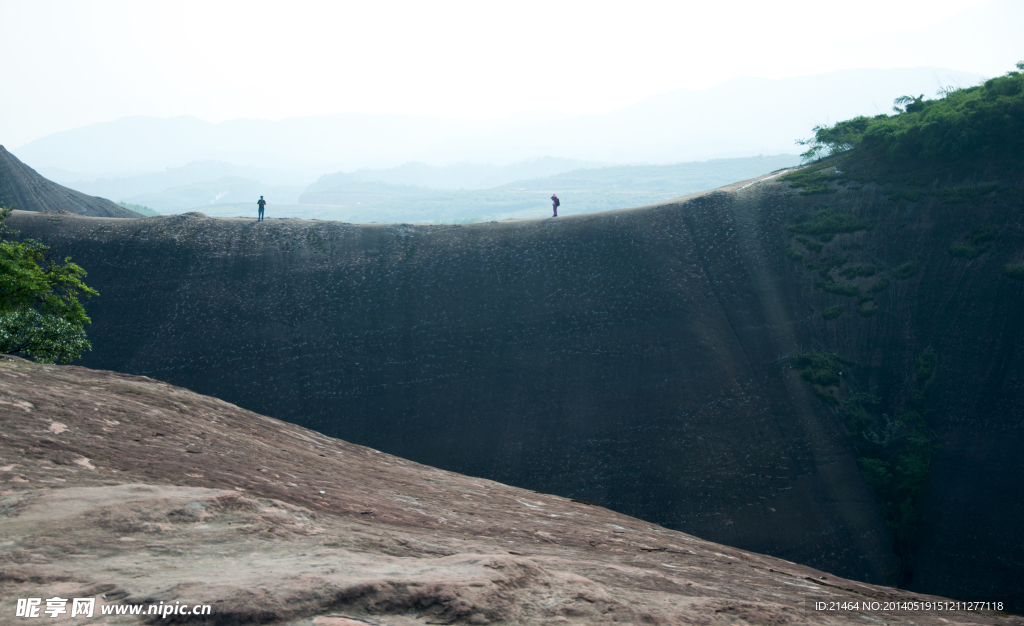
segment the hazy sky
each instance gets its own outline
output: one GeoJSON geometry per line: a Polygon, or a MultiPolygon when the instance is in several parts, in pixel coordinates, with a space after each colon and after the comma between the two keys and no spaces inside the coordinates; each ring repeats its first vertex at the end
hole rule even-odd
{"type": "Polygon", "coordinates": [[[0,144],[13,148],[52,132],[129,115],[191,115],[210,121],[247,117],[274,119],[332,112],[400,113],[481,119],[546,108],[572,115],[608,112],[655,94],[682,88],[702,89],[736,76],[791,77],[847,68],[938,66],[992,76],[1010,70],[1024,55],[1018,28],[1024,23],[1024,0],[861,0],[856,3],[809,1],[587,1],[359,2],[97,1],[0,0],[0,144]]]}

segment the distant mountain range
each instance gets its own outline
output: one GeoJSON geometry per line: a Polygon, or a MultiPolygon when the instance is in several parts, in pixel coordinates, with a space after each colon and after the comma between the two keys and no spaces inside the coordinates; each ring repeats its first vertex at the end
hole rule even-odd
{"type": "Polygon", "coordinates": [[[809,136],[813,126],[855,116],[889,112],[894,98],[911,93],[933,95],[943,86],[975,84],[981,76],[934,67],[907,69],[861,69],[784,79],[736,78],[705,90],[675,90],[608,114],[564,117],[550,111],[482,121],[413,116],[343,113],[272,121],[248,119],[211,123],[187,116],[171,118],[131,117],[57,133],[33,141],[15,150],[26,163],[45,172],[54,167],[80,179],[178,168],[194,160],[218,160],[241,166],[286,171],[312,181],[324,173],[372,168],[387,168],[413,161],[437,166],[466,161],[503,165],[545,156],[605,163],[666,163],[792,152],[795,139],[809,136]]]}
{"type": "Polygon", "coordinates": [[[461,162],[443,166],[434,166],[418,162],[409,162],[393,168],[364,168],[349,173],[341,172],[323,176],[307,188],[306,192],[316,192],[356,181],[374,181],[397,185],[411,185],[432,189],[484,189],[496,187],[518,181],[552,176],[580,169],[600,167],[610,164],[601,162],[545,156],[502,165],[461,162]]]}
{"type": "Polygon", "coordinates": [[[173,214],[192,210],[247,214],[257,197],[266,196],[279,215],[309,216],[350,221],[402,221],[483,219],[498,216],[520,216],[543,206],[532,190],[576,195],[565,209],[585,212],[660,201],[796,164],[794,139],[809,136],[814,126],[861,114],[873,115],[890,111],[892,100],[899,95],[933,94],[944,86],[974,84],[980,76],[936,68],[891,70],[853,70],[781,80],[738,78],[703,91],[681,90],[657,96],[606,115],[566,117],[550,111],[532,112],[498,120],[475,121],[388,115],[340,114],[272,121],[240,120],[211,124],[188,116],[168,119],[133,117],[50,135],[17,149],[18,156],[58,183],[85,193],[173,214]],[[782,155],[772,163],[714,158],[723,156],[746,157],[757,154],[782,155]],[[578,181],[551,179],[572,172],[578,181]],[[622,172],[608,166],[634,163],[622,172]]]}
{"type": "Polygon", "coordinates": [[[338,172],[317,179],[283,170],[242,166],[216,160],[194,161],[177,168],[168,168],[161,172],[84,180],[74,173],[58,168],[40,168],[42,174],[59,183],[88,194],[146,206],[165,212],[178,212],[212,206],[250,201],[261,195],[274,198],[275,203],[297,203],[302,192],[316,192],[346,184],[376,182],[398,186],[416,186],[421,192],[432,189],[482,189],[496,187],[516,181],[551,176],[578,169],[605,165],[599,162],[544,157],[503,165],[483,164],[464,162],[441,166],[432,166],[421,163],[407,163],[395,168],[360,169],[350,173],[338,172]]]}
{"type": "MultiPolygon", "coordinates": [[[[799,164],[800,157],[790,154],[662,165],[635,165],[574,169],[554,175],[528,178],[485,189],[441,189],[402,183],[435,173],[435,181],[458,177],[465,167],[471,175],[475,170],[465,163],[441,168],[412,163],[398,168],[326,175],[311,185],[301,194],[272,193],[273,189],[248,179],[227,177],[175,187],[154,194],[134,196],[128,201],[172,214],[193,210],[215,217],[253,216],[256,198],[264,194],[268,202],[268,218],[292,217],[350,222],[418,222],[459,223],[542,216],[550,212],[549,196],[556,191],[563,201],[561,214],[569,215],[651,204],[716,187],[799,164]]],[[[552,168],[570,164],[553,159],[491,168],[483,173],[509,177],[546,163],[552,168]]]]}

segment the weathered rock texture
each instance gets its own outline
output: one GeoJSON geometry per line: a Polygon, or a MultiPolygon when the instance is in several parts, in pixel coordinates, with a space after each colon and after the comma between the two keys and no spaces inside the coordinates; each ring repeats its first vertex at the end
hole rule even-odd
{"type": "MultiPolygon", "coordinates": [[[[95,597],[99,605],[211,604],[209,618],[170,617],[95,617],[92,623],[279,623],[327,626],[442,624],[837,624],[841,623],[1024,624],[1021,618],[989,611],[885,610],[893,603],[936,602],[942,599],[846,580],[793,563],[719,545],[594,506],[427,467],[246,411],[233,405],[146,378],[66,366],[46,366],[0,359],[0,581],[0,624],[24,624],[33,620],[15,617],[16,598],[95,597]],[[815,603],[856,603],[857,609],[816,610],[815,603]]],[[[51,623],[88,623],[65,615],[51,623]]]]}
{"type": "Polygon", "coordinates": [[[909,393],[916,359],[927,346],[936,349],[940,362],[929,384],[930,425],[939,443],[921,499],[920,543],[911,588],[968,599],[1001,600],[1024,608],[1022,525],[1022,412],[1024,287],[1002,275],[1002,266],[1024,252],[1019,199],[994,198],[976,207],[890,200],[877,185],[832,184],[835,194],[803,197],[774,179],[689,197],[659,206],[564,218],[456,226],[362,225],[291,220],[213,220],[198,214],[137,220],[57,219],[18,213],[12,225],[75,258],[102,295],[90,303],[94,349],[84,364],[155,377],[321,432],[441,468],[588,501],[713,541],[770,554],[868,582],[893,582],[898,570],[889,533],[857,466],[854,444],[836,415],[789,366],[789,357],[803,350],[836,351],[851,364],[847,386],[875,393],[895,407],[909,393]],[[815,273],[786,257],[787,221],[826,202],[876,224],[871,230],[835,236],[820,254],[874,260],[888,268],[913,259],[922,270],[876,295],[877,315],[860,318],[849,299],[814,290],[815,273]],[[946,250],[979,222],[1001,229],[993,248],[973,261],[951,257],[946,250]],[[820,311],[837,303],[850,311],[828,323],[820,311]]]}
{"type": "Polygon", "coordinates": [[[887,536],[839,427],[815,417],[810,392],[778,361],[796,342],[781,343],[770,328],[789,319],[774,301],[759,299],[755,280],[744,266],[734,229],[720,223],[729,198],[723,194],[692,201],[687,212],[673,207],[553,220],[470,226],[363,226],[283,220],[214,220],[195,215],[127,221],[14,219],[11,224],[85,264],[101,297],[91,303],[93,352],[84,360],[91,365],[153,376],[339,437],[442,468],[589,501],[701,536],[883,584],[891,567],[887,536]]]}
{"type": "Polygon", "coordinates": [[[141,217],[138,213],[124,208],[109,200],[84,194],[57,184],[41,176],[34,170],[23,163],[0,145],[0,203],[29,211],[64,211],[82,215],[104,217],[141,217]]]}

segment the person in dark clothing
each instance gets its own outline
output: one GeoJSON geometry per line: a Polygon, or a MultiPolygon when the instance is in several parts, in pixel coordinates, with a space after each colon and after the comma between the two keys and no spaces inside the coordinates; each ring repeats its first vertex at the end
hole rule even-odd
{"type": "Polygon", "coordinates": [[[557,217],[557,210],[560,205],[560,201],[555,193],[551,197],[553,204],[553,217],[557,217]]]}
{"type": "Polygon", "coordinates": [[[262,221],[264,217],[264,211],[266,203],[262,195],[258,202],[258,204],[258,221],[262,221]]]}

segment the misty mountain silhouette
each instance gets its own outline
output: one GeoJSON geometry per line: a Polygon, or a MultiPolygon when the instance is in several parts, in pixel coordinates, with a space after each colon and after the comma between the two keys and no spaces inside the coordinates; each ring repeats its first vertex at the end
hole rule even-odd
{"type": "Polygon", "coordinates": [[[941,68],[925,67],[909,69],[845,70],[817,75],[773,80],[743,77],[703,90],[682,89],[655,96],[611,113],[552,119],[512,118],[480,121],[415,116],[342,113],[271,121],[247,119],[210,123],[191,117],[158,118],[135,116],[56,133],[18,147],[18,155],[30,164],[76,171],[158,170],[204,159],[216,159],[247,166],[309,171],[315,176],[340,169],[389,167],[416,160],[435,165],[468,160],[503,164],[550,155],[555,157],[612,163],[667,163],[793,152],[795,138],[808,136],[812,126],[851,117],[889,112],[893,98],[909,93],[934,94],[941,86],[975,84],[981,76],[941,68]]]}
{"type": "Polygon", "coordinates": [[[52,182],[37,173],[0,145],[0,202],[26,211],[65,211],[86,216],[103,217],[141,217],[138,213],[124,208],[106,199],[87,195],[52,182]]]}

